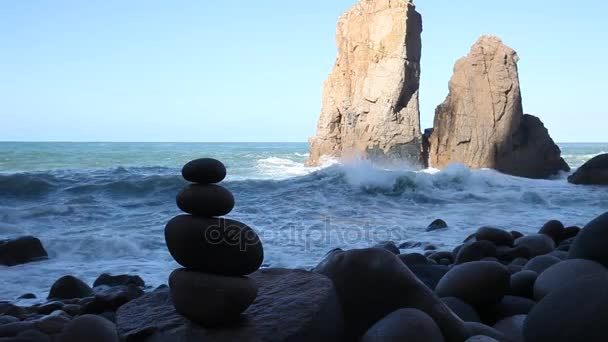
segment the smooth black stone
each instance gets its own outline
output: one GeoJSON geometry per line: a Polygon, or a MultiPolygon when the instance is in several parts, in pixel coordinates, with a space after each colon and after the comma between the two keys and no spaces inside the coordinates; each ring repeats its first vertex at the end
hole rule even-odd
{"type": "Polygon", "coordinates": [[[598,262],[608,268],[608,211],[593,220],[586,225],[575,238],[569,250],[569,259],[586,259],[598,262]]]}
{"type": "Polygon", "coordinates": [[[562,222],[561,222],[557,220],[551,220],[544,224],[544,226],[540,229],[538,233],[540,234],[544,234],[550,237],[554,240],[556,244],[559,243],[560,238],[564,232],[565,228],[562,222]]]}
{"type": "Polygon", "coordinates": [[[518,231],[510,231],[510,233],[515,241],[517,239],[519,238],[524,236],[525,235],[518,231]]]}
{"type": "Polygon", "coordinates": [[[440,219],[436,219],[430,224],[429,225],[426,229],[427,232],[433,231],[441,229],[445,229],[449,227],[448,226],[446,222],[444,220],[440,219]]]}
{"type": "Polygon", "coordinates": [[[254,301],[258,292],[258,288],[254,280],[243,276],[237,277],[216,275],[182,269],[175,269],[169,277],[169,284],[171,295],[176,311],[196,323],[209,328],[230,324],[238,320],[240,316],[254,301]]]}
{"type": "Polygon", "coordinates": [[[400,309],[388,315],[372,326],[360,340],[362,342],[400,342],[404,341],[413,342],[443,342],[444,340],[440,329],[430,316],[420,310],[414,309],[400,309]]]}
{"type": "Polygon", "coordinates": [[[534,298],[533,291],[535,282],[538,278],[538,274],[536,272],[529,270],[518,272],[512,275],[510,279],[510,289],[509,293],[512,295],[517,296],[528,298],[534,298]]]}
{"type": "Polygon", "coordinates": [[[421,310],[433,318],[438,324],[446,341],[463,341],[466,337],[466,330],[461,320],[454,316],[441,300],[434,295],[432,291],[418,280],[414,274],[393,254],[383,249],[372,248],[346,251],[333,253],[327,257],[316,267],[315,271],[327,276],[333,281],[345,316],[346,324],[347,340],[353,340],[358,339],[374,324],[390,313],[400,308],[413,308],[421,310]]]}
{"type": "Polygon", "coordinates": [[[569,183],[584,185],[608,185],[608,154],[601,154],[588,161],[577,169],[575,173],[568,177],[569,183]]]}
{"type": "Polygon", "coordinates": [[[0,240],[0,265],[11,266],[47,259],[48,255],[41,242],[37,237],[30,236],[9,240],[0,240]]]}
{"type": "Polygon", "coordinates": [[[509,288],[510,274],[504,266],[496,262],[480,261],[474,261],[455,266],[441,279],[437,286],[436,291],[437,295],[441,297],[457,297],[477,308],[485,307],[499,303],[507,292],[509,288]]]}
{"type": "Polygon", "coordinates": [[[140,287],[144,287],[145,283],[143,279],[136,275],[117,275],[113,276],[107,273],[103,273],[93,282],[93,287],[104,285],[111,286],[115,286],[124,285],[122,286],[134,285],[140,287]]]}
{"type": "Polygon", "coordinates": [[[534,297],[537,301],[540,300],[550,293],[583,278],[591,276],[608,275],[608,270],[602,265],[594,261],[583,259],[569,259],[554,265],[545,270],[536,280],[534,284],[534,297]]]}
{"type": "Polygon", "coordinates": [[[449,270],[449,268],[443,265],[428,264],[426,265],[412,265],[408,266],[411,272],[430,289],[434,291],[437,285],[440,280],[449,270]]]}
{"type": "Polygon", "coordinates": [[[522,270],[531,270],[535,272],[540,275],[548,268],[562,261],[561,259],[551,255],[542,255],[533,258],[526,263],[522,270]]]}
{"type": "Polygon", "coordinates": [[[401,261],[408,266],[417,265],[424,265],[429,264],[428,258],[419,253],[411,253],[407,254],[401,254],[398,256],[401,261]]]}
{"type": "Polygon", "coordinates": [[[460,299],[455,297],[444,297],[440,299],[459,317],[466,322],[476,322],[481,323],[481,319],[479,315],[475,309],[471,305],[460,299]]]}
{"type": "Polygon", "coordinates": [[[512,342],[507,340],[503,333],[491,327],[481,323],[473,322],[464,322],[467,328],[470,336],[475,336],[480,335],[490,337],[500,342],[512,342]]]}
{"type": "Polygon", "coordinates": [[[71,275],[67,275],[60,278],[53,284],[49,292],[48,299],[64,299],[83,298],[91,296],[94,294],[93,290],[85,283],[79,279],[71,275]]]}
{"type": "Polygon", "coordinates": [[[400,254],[400,250],[399,249],[393,241],[382,241],[384,242],[380,242],[373,246],[373,248],[382,248],[387,250],[391,252],[396,255],[398,255],[400,254]]]}
{"type": "Polygon", "coordinates": [[[187,215],[180,215],[170,220],[165,229],[165,238],[169,251],[175,260],[184,267],[194,270],[215,274],[236,276],[249,274],[257,270],[262,263],[264,256],[262,243],[255,231],[244,224],[234,220],[219,218],[203,218],[187,215]]]}
{"type": "Polygon", "coordinates": [[[554,250],[555,246],[555,242],[551,238],[546,235],[542,234],[532,234],[516,239],[515,242],[515,246],[523,246],[528,248],[530,252],[530,257],[532,257],[547,254],[554,250]]]}
{"type": "Polygon", "coordinates": [[[475,234],[477,241],[481,241],[484,240],[489,241],[493,243],[497,246],[507,246],[512,247],[514,241],[513,236],[509,232],[502,229],[491,227],[480,227],[475,234]]]}
{"type": "Polygon", "coordinates": [[[17,298],[20,299],[33,299],[37,298],[35,294],[29,293],[27,293],[22,295],[21,296],[17,298]]]}
{"type": "Polygon", "coordinates": [[[506,246],[499,246],[496,250],[496,256],[499,260],[507,262],[512,261],[516,259],[521,258],[529,259],[532,254],[529,248],[525,246],[508,247],[506,246]]]}
{"type": "Polygon", "coordinates": [[[491,307],[484,309],[481,313],[484,323],[491,325],[495,324],[499,321],[506,318],[517,315],[528,314],[536,303],[532,299],[516,296],[510,296],[506,295],[501,301],[501,302],[491,307]]]}
{"type": "Polygon", "coordinates": [[[559,240],[560,245],[563,241],[570,239],[575,238],[581,230],[581,228],[576,226],[572,226],[570,227],[566,227],[562,233],[562,234],[559,239],[559,240]]]}
{"type": "Polygon", "coordinates": [[[226,215],[231,212],[234,207],[235,203],[234,197],[230,191],[219,185],[209,184],[191,184],[184,188],[176,197],[176,203],[180,210],[193,215],[205,217],[217,217],[226,215]]]}
{"type": "Polygon", "coordinates": [[[496,323],[493,328],[502,333],[511,342],[525,342],[523,334],[523,326],[527,315],[513,315],[515,316],[508,317],[496,323]]]}
{"type": "Polygon", "coordinates": [[[576,341],[595,342],[608,341],[608,329],[605,328],[608,321],[608,276],[596,276],[581,279],[552,292],[542,299],[529,313],[524,323],[524,336],[526,341],[536,341],[569,342],[576,341]]]}
{"type": "Polygon", "coordinates": [[[481,240],[466,244],[461,247],[456,255],[455,264],[460,264],[475,261],[479,261],[483,259],[488,257],[492,257],[496,256],[497,252],[497,247],[493,242],[486,240],[481,240]]]}
{"type": "Polygon", "coordinates": [[[199,159],[193,160],[184,165],[182,169],[182,175],[184,179],[191,182],[205,184],[221,182],[226,176],[226,169],[223,163],[215,159],[209,158],[203,158],[199,159]]]}
{"type": "Polygon", "coordinates": [[[452,263],[454,259],[452,252],[446,251],[440,251],[438,252],[434,252],[429,255],[428,258],[435,260],[437,262],[438,262],[442,259],[449,259],[452,263]]]}
{"type": "Polygon", "coordinates": [[[115,324],[102,317],[94,315],[82,315],[68,323],[57,339],[57,342],[73,342],[77,341],[90,342],[118,342],[120,341],[115,324]]]}

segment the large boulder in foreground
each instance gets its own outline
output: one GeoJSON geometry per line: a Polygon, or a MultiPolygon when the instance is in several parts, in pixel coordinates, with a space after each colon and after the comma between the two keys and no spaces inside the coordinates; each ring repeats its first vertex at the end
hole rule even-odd
{"type": "Polygon", "coordinates": [[[595,261],[608,268],[608,211],[588,223],[577,235],[569,250],[568,259],[585,259],[595,261]]]}
{"type": "Polygon", "coordinates": [[[262,269],[249,276],[257,283],[259,290],[256,300],[242,315],[242,320],[221,328],[207,329],[192,323],[175,311],[168,289],[161,289],[145,295],[123,306],[118,310],[116,319],[119,332],[127,341],[337,341],[343,337],[343,317],[335,290],[331,280],[320,274],[300,270],[278,269],[262,269]]]}
{"type": "Polygon", "coordinates": [[[370,327],[395,310],[402,308],[414,308],[423,311],[435,321],[441,330],[444,337],[447,341],[463,341],[468,334],[463,322],[427,287],[392,253],[384,249],[372,248],[364,249],[331,252],[314,270],[327,276],[334,282],[345,317],[347,336],[350,341],[361,337],[370,327]]]}
{"type": "Polygon", "coordinates": [[[568,177],[568,181],[573,184],[590,185],[608,185],[608,154],[601,154],[588,161],[576,170],[573,174],[568,177]]]}
{"type": "Polygon", "coordinates": [[[9,240],[0,240],[0,265],[11,266],[47,259],[48,255],[41,242],[38,238],[31,236],[27,236],[9,240]]]}
{"type": "Polygon", "coordinates": [[[472,47],[470,53],[455,64],[453,76],[449,84],[449,94],[444,102],[437,107],[434,122],[434,130],[430,140],[429,166],[440,168],[454,162],[462,163],[472,168],[491,168],[507,174],[532,178],[545,178],[562,171],[569,171],[569,167],[561,157],[561,151],[551,138],[543,124],[538,118],[531,115],[524,115],[521,96],[517,65],[519,58],[514,50],[503,44],[499,38],[492,36],[482,36],[472,47]]]}
{"type": "Polygon", "coordinates": [[[318,123],[316,135],[310,139],[310,155],[309,164],[318,164],[322,156],[349,157],[361,155],[373,158],[392,158],[409,160],[417,163],[421,162],[422,135],[420,129],[419,92],[422,19],[411,0],[361,0],[338,20],[336,39],[338,48],[338,54],[333,71],[324,84],[322,111],[318,123]]]}

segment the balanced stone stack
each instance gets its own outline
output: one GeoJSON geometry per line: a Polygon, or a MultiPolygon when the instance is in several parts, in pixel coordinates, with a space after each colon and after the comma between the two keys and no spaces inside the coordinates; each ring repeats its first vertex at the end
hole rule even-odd
{"type": "Polygon", "coordinates": [[[217,184],[226,177],[226,168],[220,161],[209,158],[190,161],[182,168],[182,176],[188,181],[194,183],[185,187],[177,196],[176,201],[179,208],[188,214],[175,217],[168,222],[165,229],[166,244],[173,258],[183,267],[172,272],[169,279],[171,297],[177,312],[192,321],[206,327],[216,327],[230,324],[238,320],[243,312],[251,305],[257,296],[258,286],[248,275],[260,267],[263,260],[263,246],[256,232],[243,223],[221,217],[230,213],[235,204],[233,195],[225,188],[217,184]]]}

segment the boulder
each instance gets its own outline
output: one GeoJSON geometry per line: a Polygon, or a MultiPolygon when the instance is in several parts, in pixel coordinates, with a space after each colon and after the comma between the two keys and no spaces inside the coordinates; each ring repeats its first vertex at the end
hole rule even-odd
{"type": "Polygon", "coordinates": [[[361,0],[338,19],[336,40],[338,47],[338,55],[333,71],[324,84],[322,111],[318,122],[316,135],[310,139],[310,157],[308,164],[318,165],[324,155],[345,158],[362,155],[372,159],[399,159],[421,164],[422,136],[420,126],[419,91],[422,19],[411,0],[381,0],[373,1],[361,0]]]}
{"type": "Polygon", "coordinates": [[[563,223],[557,220],[551,220],[544,224],[542,228],[540,229],[538,233],[540,234],[544,234],[552,238],[556,244],[558,244],[562,235],[564,234],[565,230],[563,223]]]}
{"type": "Polygon", "coordinates": [[[82,315],[68,323],[57,339],[57,342],[72,342],[76,341],[99,342],[118,342],[120,341],[115,324],[102,317],[94,315],[82,315]]]}
{"type": "Polygon", "coordinates": [[[588,161],[576,170],[568,179],[570,183],[582,185],[608,185],[608,154],[601,154],[588,161]]]}
{"type": "Polygon", "coordinates": [[[223,163],[215,159],[209,158],[201,158],[199,159],[193,160],[184,165],[182,169],[182,175],[184,179],[191,182],[204,184],[217,183],[221,182],[226,176],[226,169],[223,163]]]}
{"type": "Polygon", "coordinates": [[[562,261],[561,259],[551,255],[541,255],[530,259],[523,268],[523,270],[530,270],[535,272],[540,275],[542,273],[548,268],[562,261]]]}
{"type": "Polygon", "coordinates": [[[170,220],[165,229],[165,238],[169,251],[175,260],[183,266],[190,269],[209,273],[232,276],[237,276],[249,274],[255,271],[261,266],[264,256],[262,244],[256,232],[243,223],[233,220],[221,218],[204,218],[187,215],[180,215],[170,220]]]}
{"type": "Polygon", "coordinates": [[[527,315],[517,315],[508,317],[496,323],[493,327],[496,330],[502,333],[509,341],[514,342],[525,342],[523,334],[523,326],[527,315]]]}
{"type": "Polygon", "coordinates": [[[13,266],[26,263],[47,259],[48,255],[41,242],[38,238],[31,236],[27,236],[9,240],[0,240],[0,265],[9,266],[13,266]]]}
{"type": "Polygon", "coordinates": [[[427,226],[426,231],[428,232],[437,230],[441,229],[445,229],[449,227],[448,226],[446,222],[444,220],[440,219],[437,219],[427,226]]]}
{"type": "Polygon", "coordinates": [[[608,268],[608,248],[605,247],[608,245],[608,211],[593,220],[586,225],[575,238],[570,248],[568,259],[586,259],[598,262],[608,268]]]}
{"type": "Polygon", "coordinates": [[[455,264],[460,264],[473,261],[479,261],[485,258],[489,257],[493,257],[497,255],[497,250],[496,246],[491,242],[486,240],[482,240],[464,244],[458,251],[456,255],[455,264]]]}
{"type": "Polygon", "coordinates": [[[347,334],[349,339],[356,339],[363,335],[371,326],[390,313],[400,308],[413,308],[421,310],[433,318],[440,328],[447,341],[461,341],[465,339],[466,332],[462,321],[457,317],[393,254],[383,249],[360,249],[335,252],[329,255],[316,267],[315,271],[328,276],[334,282],[345,317],[347,334]]]}
{"type": "Polygon", "coordinates": [[[440,329],[430,316],[420,310],[414,309],[399,309],[386,316],[371,327],[361,339],[360,342],[399,342],[403,341],[414,342],[443,342],[444,340],[440,329]]]}
{"type": "Polygon", "coordinates": [[[52,286],[49,292],[48,299],[64,299],[83,298],[88,297],[94,295],[94,290],[85,283],[79,279],[75,277],[70,275],[66,275],[58,279],[52,286]]]}
{"type": "Polygon", "coordinates": [[[217,217],[226,215],[231,212],[234,207],[235,203],[234,197],[230,191],[219,185],[211,184],[191,184],[184,188],[176,197],[176,203],[180,210],[193,215],[205,217],[217,217]]]}
{"type": "Polygon", "coordinates": [[[210,274],[182,269],[175,269],[170,275],[169,284],[172,300],[178,313],[201,325],[209,328],[228,324],[238,320],[240,316],[253,302],[257,296],[258,288],[253,280],[247,277],[233,277],[210,274]]]}
{"type": "Polygon", "coordinates": [[[510,289],[509,293],[513,295],[528,298],[534,298],[534,285],[539,275],[536,272],[529,270],[518,272],[512,275],[510,279],[510,289]]]}
{"type": "Polygon", "coordinates": [[[554,250],[555,246],[554,242],[551,238],[546,235],[542,234],[533,234],[524,236],[515,240],[515,247],[522,246],[528,248],[531,257],[547,254],[554,250]]]}
{"type": "Polygon", "coordinates": [[[436,291],[437,295],[441,297],[457,297],[477,308],[481,308],[499,303],[509,289],[510,274],[504,266],[496,262],[482,261],[470,262],[455,266],[441,279],[437,286],[436,291]]]}
{"type": "Polygon", "coordinates": [[[582,279],[555,290],[543,298],[529,313],[524,323],[524,336],[526,341],[540,341],[565,342],[578,341],[595,342],[608,341],[608,330],[605,325],[608,320],[608,276],[596,276],[582,279]]]}
{"type": "Polygon", "coordinates": [[[225,328],[207,329],[201,326],[194,324],[176,312],[168,289],[161,289],[147,294],[123,306],[118,310],[116,319],[119,333],[127,341],[253,341],[341,341],[344,330],[343,318],[336,293],[331,280],[320,274],[299,270],[277,269],[270,268],[260,270],[250,275],[258,286],[258,296],[252,305],[243,313],[241,321],[225,328]]]}
{"type": "Polygon", "coordinates": [[[104,285],[109,286],[118,286],[122,285],[125,286],[134,285],[140,287],[144,287],[145,283],[143,279],[136,275],[125,275],[127,274],[119,275],[111,275],[106,273],[102,273],[93,283],[93,287],[104,285]]]}
{"type": "Polygon", "coordinates": [[[538,301],[540,300],[550,293],[583,278],[591,276],[599,276],[604,275],[608,276],[608,270],[602,265],[594,261],[582,259],[570,259],[554,265],[545,270],[536,280],[533,287],[534,293],[534,298],[538,301]]]}
{"type": "Polygon", "coordinates": [[[472,306],[460,299],[455,297],[444,297],[440,299],[459,317],[466,322],[477,322],[481,323],[481,319],[479,315],[476,310],[472,306]]]}
{"type": "Polygon", "coordinates": [[[562,171],[569,171],[569,167],[560,156],[561,152],[540,120],[532,115],[524,115],[520,90],[517,65],[519,58],[515,51],[503,44],[499,38],[492,36],[482,36],[472,47],[470,53],[455,64],[453,76],[449,84],[449,93],[445,101],[436,108],[433,133],[430,138],[430,166],[440,169],[453,162],[462,163],[472,168],[491,168],[510,175],[534,178],[545,178],[562,171]]]}
{"type": "Polygon", "coordinates": [[[507,246],[512,247],[513,245],[514,239],[510,232],[497,228],[485,226],[478,229],[475,235],[477,241],[487,240],[491,242],[497,246],[507,246]]]}

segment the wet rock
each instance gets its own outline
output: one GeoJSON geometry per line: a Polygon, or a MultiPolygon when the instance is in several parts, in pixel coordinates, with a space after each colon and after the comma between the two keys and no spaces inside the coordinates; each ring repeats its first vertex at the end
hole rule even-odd
{"type": "Polygon", "coordinates": [[[251,305],[257,296],[258,288],[253,280],[247,277],[230,277],[191,271],[182,268],[174,270],[171,274],[169,280],[169,286],[171,290],[171,296],[177,312],[195,322],[206,327],[214,327],[231,323],[239,319],[241,314],[251,305]]]}
{"type": "Polygon", "coordinates": [[[207,217],[217,217],[226,215],[231,212],[234,207],[235,203],[234,197],[230,191],[221,186],[212,184],[191,184],[186,187],[177,195],[176,202],[179,209],[185,212],[196,216],[207,217]]]}
{"type": "Polygon", "coordinates": [[[577,169],[575,173],[567,178],[570,183],[582,185],[608,185],[608,154],[602,154],[597,156],[596,156],[577,169]]]}
{"type": "Polygon", "coordinates": [[[496,250],[496,257],[500,260],[507,262],[514,260],[518,258],[522,258],[529,259],[532,254],[529,248],[525,246],[517,246],[512,248],[504,246],[499,246],[496,250]]]}
{"type": "Polygon", "coordinates": [[[31,236],[27,236],[9,240],[0,240],[0,265],[11,266],[47,259],[48,255],[41,242],[38,238],[31,236]]]}
{"type": "Polygon", "coordinates": [[[63,299],[82,298],[92,296],[94,293],[91,287],[79,279],[71,275],[67,275],[60,278],[53,284],[50,290],[48,297],[50,299],[63,299]]]}
{"type": "Polygon", "coordinates": [[[177,262],[186,268],[208,273],[231,276],[237,276],[249,274],[257,270],[262,263],[264,254],[262,244],[257,234],[253,230],[243,223],[233,220],[221,218],[203,218],[186,215],[180,215],[170,220],[165,229],[165,239],[170,253],[177,262]]]}
{"type": "Polygon", "coordinates": [[[497,254],[497,249],[495,245],[491,242],[486,240],[482,240],[466,244],[461,247],[456,255],[455,264],[460,264],[473,261],[479,261],[487,257],[493,257],[497,254]]]}
{"type": "Polygon", "coordinates": [[[477,308],[484,307],[499,303],[509,289],[510,274],[504,266],[495,262],[478,261],[474,262],[470,262],[455,266],[441,279],[437,286],[436,291],[437,295],[441,297],[457,297],[477,308]]]}
{"type": "Polygon", "coordinates": [[[69,323],[61,333],[57,339],[57,342],[72,342],[76,341],[99,342],[119,342],[120,340],[115,325],[109,321],[101,317],[94,315],[83,315],[76,318],[69,323]]]}
{"type": "Polygon", "coordinates": [[[557,220],[551,220],[544,224],[542,228],[539,230],[539,234],[544,234],[548,236],[553,239],[556,244],[559,243],[560,237],[564,234],[565,228],[562,222],[561,222],[557,220]]]}
{"type": "Polygon", "coordinates": [[[462,321],[452,314],[448,308],[393,254],[383,249],[361,249],[334,253],[330,255],[316,267],[315,271],[328,276],[335,285],[346,320],[346,330],[350,339],[362,336],[371,326],[390,313],[402,307],[419,309],[423,311],[434,319],[439,325],[444,337],[450,341],[460,341],[465,339],[466,333],[462,321]]]}
{"type": "Polygon", "coordinates": [[[190,182],[203,184],[218,183],[222,181],[226,176],[226,169],[223,163],[215,159],[209,158],[201,158],[199,159],[193,160],[184,165],[182,169],[182,174],[183,178],[190,182]]]}
{"type": "Polygon", "coordinates": [[[327,277],[316,273],[299,270],[275,269],[262,269],[250,275],[260,289],[255,301],[243,314],[243,319],[232,326],[218,329],[206,329],[189,321],[176,313],[168,289],[162,289],[147,294],[123,306],[118,310],[116,319],[119,332],[128,341],[186,341],[193,340],[236,341],[339,341],[342,337],[344,326],[339,304],[333,284],[327,277]]]}
{"type": "Polygon", "coordinates": [[[63,302],[57,301],[53,301],[37,306],[33,306],[34,309],[38,314],[47,315],[57,310],[62,310],[64,306],[63,302]]]}
{"type": "Polygon", "coordinates": [[[491,227],[480,227],[475,234],[477,241],[483,241],[483,240],[492,242],[495,246],[506,246],[510,247],[513,246],[514,238],[509,232],[502,229],[491,227]]]}
{"type": "Polygon", "coordinates": [[[426,231],[429,232],[441,229],[445,229],[449,227],[448,226],[446,222],[444,220],[440,219],[437,219],[427,226],[426,231]]]}
{"type": "Polygon", "coordinates": [[[145,283],[143,279],[136,275],[125,275],[127,274],[119,275],[114,276],[106,273],[103,273],[97,278],[93,284],[93,287],[104,285],[109,286],[117,286],[124,285],[122,286],[134,285],[140,287],[144,287],[145,283]]]}
{"type": "Polygon", "coordinates": [[[576,226],[572,226],[570,227],[566,227],[562,233],[562,234],[559,239],[559,243],[564,242],[562,241],[567,240],[573,238],[577,236],[581,229],[581,228],[576,226]]]}
{"type": "Polygon", "coordinates": [[[37,298],[35,294],[29,293],[27,293],[22,295],[21,296],[17,298],[20,299],[35,299],[37,298]]]}
{"type": "Polygon", "coordinates": [[[526,341],[545,341],[560,342],[583,341],[608,341],[608,330],[605,325],[608,320],[608,279],[605,275],[585,278],[562,287],[548,294],[530,311],[524,323],[524,336],[526,341]]]}
{"type": "Polygon", "coordinates": [[[523,270],[529,270],[534,271],[539,275],[545,271],[548,268],[562,261],[562,260],[554,256],[548,255],[543,255],[532,258],[523,268],[523,270]]]}
{"type": "Polygon", "coordinates": [[[608,276],[608,271],[605,267],[598,263],[590,260],[580,259],[570,259],[552,266],[539,275],[534,284],[534,298],[538,301],[540,300],[550,293],[583,278],[591,276],[599,276],[604,275],[608,276]]]}
{"type": "Polygon", "coordinates": [[[608,212],[607,212],[594,219],[585,226],[577,236],[571,246],[569,253],[569,259],[585,259],[598,262],[606,267],[608,267],[608,244],[608,212]]]}
{"type": "Polygon", "coordinates": [[[430,316],[420,310],[414,309],[400,309],[393,312],[382,319],[372,326],[362,338],[360,342],[398,342],[402,341],[417,342],[443,342],[444,340],[440,329],[430,316]]]}
{"type": "Polygon", "coordinates": [[[4,303],[0,302],[0,315],[6,315],[16,317],[22,319],[26,317],[28,313],[24,308],[10,303],[4,303]]]}
{"type": "Polygon", "coordinates": [[[383,241],[385,242],[380,242],[373,247],[374,248],[383,248],[393,253],[393,254],[398,255],[400,254],[400,250],[399,249],[393,241],[383,241]]]}
{"type": "Polygon", "coordinates": [[[455,297],[445,297],[440,299],[459,317],[466,322],[477,322],[481,323],[481,318],[477,312],[472,306],[460,299],[455,297]]]}
{"type": "Polygon", "coordinates": [[[529,270],[518,272],[512,275],[510,279],[510,289],[509,293],[513,295],[528,298],[534,298],[533,291],[535,282],[537,279],[538,275],[536,272],[529,270]]]}
{"type": "Polygon", "coordinates": [[[543,234],[532,234],[516,239],[515,242],[515,246],[523,246],[528,248],[530,252],[530,257],[542,255],[550,253],[555,248],[555,244],[553,240],[549,237],[543,234]]]}
{"type": "Polygon", "coordinates": [[[135,285],[123,286],[125,285],[110,287],[103,285],[95,288],[96,293],[92,301],[83,306],[81,310],[83,313],[92,314],[100,314],[106,311],[115,311],[123,305],[143,295],[144,291],[139,287],[135,285]]]}

